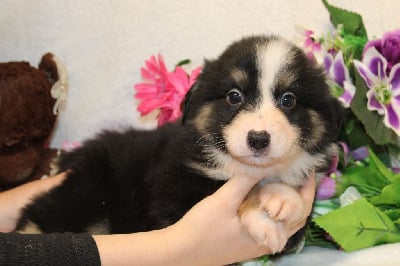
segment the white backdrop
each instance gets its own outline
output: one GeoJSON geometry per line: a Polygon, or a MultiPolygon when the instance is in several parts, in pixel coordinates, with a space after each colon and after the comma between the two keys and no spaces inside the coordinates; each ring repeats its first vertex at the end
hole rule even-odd
{"type": "MultiPolygon", "coordinates": [[[[320,33],[330,25],[328,15],[320,0],[247,0],[172,0],[168,1],[156,0],[82,0],[0,0],[0,62],[26,60],[36,66],[44,53],[51,52],[63,61],[69,73],[69,89],[66,107],[59,117],[57,127],[52,142],[52,147],[59,147],[63,141],[80,141],[91,136],[103,128],[113,128],[123,125],[131,125],[149,128],[155,125],[154,120],[139,118],[136,108],[137,103],[133,97],[133,85],[141,80],[139,70],[145,60],[152,54],[162,53],[169,67],[186,57],[192,60],[192,68],[202,63],[204,58],[214,58],[231,42],[245,35],[261,33],[278,33],[292,40],[296,39],[296,24],[320,33]]],[[[349,255],[338,251],[315,249],[310,249],[298,256],[285,258],[277,264],[282,265],[400,265],[399,245],[386,245],[386,246],[353,253],[349,255]]],[[[400,0],[330,0],[332,4],[352,10],[362,14],[370,37],[375,36],[379,37],[386,31],[400,27],[400,0]]]]}
{"type": "MultiPolygon", "coordinates": [[[[329,23],[328,15],[320,0],[276,0],[232,0],[228,1],[216,0],[172,0],[168,1],[156,0],[139,1],[135,0],[86,0],[82,1],[66,0],[0,0],[0,61],[25,60],[36,66],[42,54],[52,52],[63,61],[69,73],[69,90],[66,108],[59,117],[56,131],[52,141],[52,147],[59,147],[63,141],[80,141],[93,135],[101,129],[130,124],[140,127],[151,127],[155,125],[153,119],[140,119],[136,111],[137,102],[133,98],[133,85],[141,81],[139,69],[151,54],[162,53],[168,66],[171,67],[180,60],[190,57],[192,64],[187,68],[193,68],[202,63],[204,58],[214,58],[231,42],[246,35],[261,33],[278,33],[292,40],[296,37],[296,25],[314,29],[319,32],[328,27],[329,23]]],[[[335,0],[330,0],[333,4],[353,10],[362,14],[370,36],[381,36],[383,32],[400,26],[400,18],[396,10],[400,7],[399,0],[335,0]]]]}

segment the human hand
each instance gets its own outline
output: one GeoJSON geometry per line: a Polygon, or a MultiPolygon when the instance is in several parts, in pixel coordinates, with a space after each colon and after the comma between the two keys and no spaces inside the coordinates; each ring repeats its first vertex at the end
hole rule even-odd
{"type": "Polygon", "coordinates": [[[243,224],[247,229],[250,234],[260,245],[264,245],[270,248],[273,253],[281,252],[284,248],[288,239],[288,228],[283,226],[281,222],[285,222],[289,224],[304,219],[304,202],[299,193],[294,187],[281,183],[267,183],[269,184],[255,186],[246,197],[244,202],[240,205],[239,212],[243,224]]]}
{"type": "Polygon", "coordinates": [[[305,226],[310,215],[312,210],[315,197],[316,185],[316,180],[315,173],[312,173],[307,181],[301,188],[299,192],[300,196],[303,201],[303,207],[302,212],[299,216],[297,220],[287,221],[283,221],[284,227],[288,228],[288,239],[292,236],[299,230],[305,226]]]}
{"type": "Polygon", "coordinates": [[[44,179],[37,180],[30,182],[24,184],[14,188],[0,193],[0,232],[4,232],[4,233],[13,231],[20,216],[20,213],[23,207],[25,207],[31,200],[35,196],[45,192],[50,189],[60,184],[65,178],[65,173],[62,173],[55,176],[44,179]]]}
{"type": "MultiPolygon", "coordinates": [[[[271,254],[272,250],[267,246],[260,245],[252,238],[247,230],[242,224],[241,220],[238,214],[238,208],[250,190],[259,180],[238,177],[234,177],[212,195],[206,198],[193,207],[182,219],[175,224],[167,228],[165,235],[166,242],[172,257],[179,258],[177,261],[182,262],[182,257],[190,255],[185,263],[179,265],[222,265],[246,260],[260,256],[264,254],[271,254]]],[[[277,222],[279,229],[284,231],[286,235],[286,240],[305,225],[307,218],[311,211],[314,198],[315,188],[315,176],[313,175],[304,187],[299,192],[303,200],[305,208],[297,220],[277,222]]]]}

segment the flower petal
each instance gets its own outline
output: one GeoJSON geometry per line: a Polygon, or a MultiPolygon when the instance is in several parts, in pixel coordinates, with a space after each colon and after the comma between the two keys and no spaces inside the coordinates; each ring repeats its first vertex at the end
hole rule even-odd
{"type": "Polygon", "coordinates": [[[350,104],[353,97],[353,95],[352,95],[347,91],[345,91],[340,97],[339,95],[339,99],[342,101],[343,105],[347,108],[350,107],[350,104]]]}
{"type": "Polygon", "coordinates": [[[168,72],[167,68],[164,62],[164,60],[161,54],[158,54],[158,58],[159,68],[161,73],[161,77],[164,79],[166,79],[166,75],[168,72]]]}
{"type": "Polygon", "coordinates": [[[373,90],[369,90],[367,93],[367,98],[368,100],[367,105],[367,109],[371,111],[378,111],[379,114],[382,115],[385,113],[383,105],[376,99],[374,94],[373,90]]]}
{"type": "Polygon", "coordinates": [[[331,66],[333,61],[333,57],[332,54],[328,53],[324,48],[323,53],[323,60],[324,66],[326,73],[329,73],[330,71],[331,66]]]}
{"type": "Polygon", "coordinates": [[[326,176],[327,177],[323,177],[320,181],[319,186],[317,190],[316,198],[320,200],[332,198],[331,197],[335,194],[336,190],[336,183],[334,179],[330,177],[326,176]]]}
{"type": "Polygon", "coordinates": [[[386,77],[387,61],[376,49],[375,47],[370,47],[372,48],[368,49],[364,56],[363,61],[366,66],[370,69],[372,73],[380,79],[384,79],[386,77]]]}
{"type": "Polygon", "coordinates": [[[156,74],[150,71],[146,68],[142,67],[141,70],[141,75],[143,79],[151,81],[155,79],[156,78],[156,74]]]}
{"type": "Polygon", "coordinates": [[[180,66],[176,67],[175,72],[169,73],[168,78],[168,80],[172,86],[171,85],[171,90],[173,87],[173,90],[180,94],[185,94],[186,92],[189,88],[189,79],[188,75],[180,66]]]}
{"type": "Polygon", "coordinates": [[[343,84],[346,79],[346,75],[345,71],[347,70],[345,66],[342,52],[340,51],[335,57],[330,71],[332,76],[337,84],[338,84],[342,87],[344,87],[344,84],[343,84]]]}
{"type": "Polygon", "coordinates": [[[369,49],[373,47],[377,49],[379,53],[382,49],[382,39],[374,39],[376,40],[372,40],[367,43],[364,48],[363,52],[363,56],[365,56],[365,54],[369,49]]]}
{"type": "Polygon", "coordinates": [[[350,150],[348,145],[344,142],[340,141],[337,143],[342,147],[343,151],[344,159],[344,163],[345,167],[347,166],[349,154],[350,150]]]}
{"type": "Polygon", "coordinates": [[[158,121],[158,127],[159,127],[171,121],[172,119],[171,120],[172,115],[172,111],[167,109],[162,109],[158,115],[157,117],[158,121]]]}
{"type": "Polygon", "coordinates": [[[356,90],[355,86],[352,84],[350,80],[348,81],[344,81],[344,93],[338,98],[344,103],[345,107],[349,107],[352,100],[355,94],[355,90],[356,90]]]}
{"type": "Polygon", "coordinates": [[[202,69],[202,67],[200,66],[198,67],[193,70],[192,71],[190,75],[190,78],[189,83],[190,87],[194,84],[197,79],[197,78],[200,74],[202,69]]]}
{"type": "Polygon", "coordinates": [[[382,48],[381,52],[384,57],[390,62],[394,65],[400,62],[400,28],[393,31],[385,33],[382,40],[382,48]]]}
{"type": "Polygon", "coordinates": [[[385,113],[384,122],[386,126],[392,129],[396,132],[397,135],[400,135],[400,114],[399,110],[396,110],[392,104],[387,104],[389,105],[385,105],[385,113]]]}
{"type": "Polygon", "coordinates": [[[389,78],[389,80],[392,86],[392,90],[394,91],[398,89],[400,89],[400,63],[399,63],[392,67],[389,78]]]}
{"type": "Polygon", "coordinates": [[[151,112],[156,109],[162,104],[163,100],[152,98],[150,99],[142,100],[142,101],[137,108],[138,111],[143,115],[145,115],[151,112]]]}
{"type": "Polygon", "coordinates": [[[366,83],[369,88],[372,88],[376,80],[376,76],[372,73],[366,65],[361,62],[357,60],[354,60],[353,62],[355,67],[359,73],[366,83]]]}
{"type": "Polygon", "coordinates": [[[368,148],[366,146],[362,146],[356,149],[351,152],[353,158],[358,161],[361,161],[367,158],[369,154],[368,148]]]}

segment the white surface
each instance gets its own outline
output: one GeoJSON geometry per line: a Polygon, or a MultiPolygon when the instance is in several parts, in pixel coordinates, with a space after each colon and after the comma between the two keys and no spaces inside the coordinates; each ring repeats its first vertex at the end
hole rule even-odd
{"type": "MultiPolygon", "coordinates": [[[[52,143],[53,147],[59,147],[63,141],[81,141],[102,129],[123,125],[134,125],[140,127],[151,127],[155,125],[154,121],[140,119],[136,111],[136,103],[133,97],[133,85],[141,81],[139,69],[150,55],[162,52],[169,68],[186,57],[192,60],[192,69],[203,62],[203,58],[214,58],[232,41],[247,35],[262,33],[278,33],[293,41],[296,36],[295,24],[321,32],[329,26],[328,14],[319,0],[304,1],[300,0],[248,0],[190,0],[185,1],[177,0],[164,1],[160,0],[137,1],[119,0],[86,0],[82,1],[54,0],[33,1],[29,0],[0,0],[0,62],[25,60],[36,66],[44,52],[52,52],[64,62],[69,73],[69,90],[66,109],[61,113],[52,143]]],[[[312,248],[302,254],[285,258],[277,265],[400,265],[399,245],[382,247],[348,254],[342,252],[312,248]]],[[[331,0],[330,3],[362,13],[369,35],[379,37],[386,31],[400,27],[399,0],[331,0]]]]}
{"type": "Polygon", "coordinates": [[[343,251],[314,247],[307,247],[302,253],[294,255],[285,256],[275,262],[275,266],[349,266],[400,266],[400,257],[399,253],[400,249],[400,243],[395,244],[389,244],[347,253],[343,251]]]}
{"type": "MultiPolygon", "coordinates": [[[[329,25],[328,15],[320,0],[301,1],[243,0],[219,1],[211,0],[169,1],[87,0],[83,1],[53,0],[32,1],[28,0],[1,0],[0,5],[0,61],[26,60],[35,66],[43,53],[52,52],[64,62],[69,73],[70,85],[66,109],[60,116],[52,145],[59,147],[64,140],[79,141],[91,136],[102,128],[106,128],[129,124],[141,127],[154,127],[153,121],[139,119],[136,110],[136,103],[133,97],[133,85],[141,81],[139,69],[150,55],[162,52],[169,68],[182,59],[191,58],[193,67],[202,63],[204,58],[214,58],[232,41],[247,35],[262,33],[278,33],[292,40],[296,37],[295,24],[320,31],[329,25]]],[[[371,36],[377,36],[400,25],[400,18],[396,12],[399,6],[398,0],[365,1],[357,0],[330,1],[363,14],[366,25],[371,36]]]]}

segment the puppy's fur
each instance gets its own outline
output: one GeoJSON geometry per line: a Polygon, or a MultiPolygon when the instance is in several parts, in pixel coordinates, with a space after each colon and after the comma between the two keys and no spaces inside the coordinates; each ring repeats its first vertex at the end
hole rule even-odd
{"type": "MultiPolygon", "coordinates": [[[[128,130],[122,133],[110,131],[103,133],[96,138],[88,141],[80,148],[64,155],[59,163],[60,171],[69,171],[68,177],[63,184],[35,199],[33,203],[26,207],[18,226],[19,231],[60,232],[124,233],[150,230],[164,227],[175,222],[197,202],[215,191],[227,180],[236,175],[246,178],[263,178],[265,183],[282,183],[295,187],[302,185],[312,169],[325,170],[336,151],[334,143],[339,132],[342,110],[340,103],[330,95],[322,70],[308,61],[304,53],[292,44],[276,36],[257,36],[245,38],[234,43],[215,61],[206,61],[202,72],[184,101],[184,115],[181,121],[150,131],[128,130]]],[[[255,208],[253,203],[241,210],[242,215],[250,208],[255,208]]],[[[251,218],[249,223],[257,223],[257,218],[251,218]]]]}

